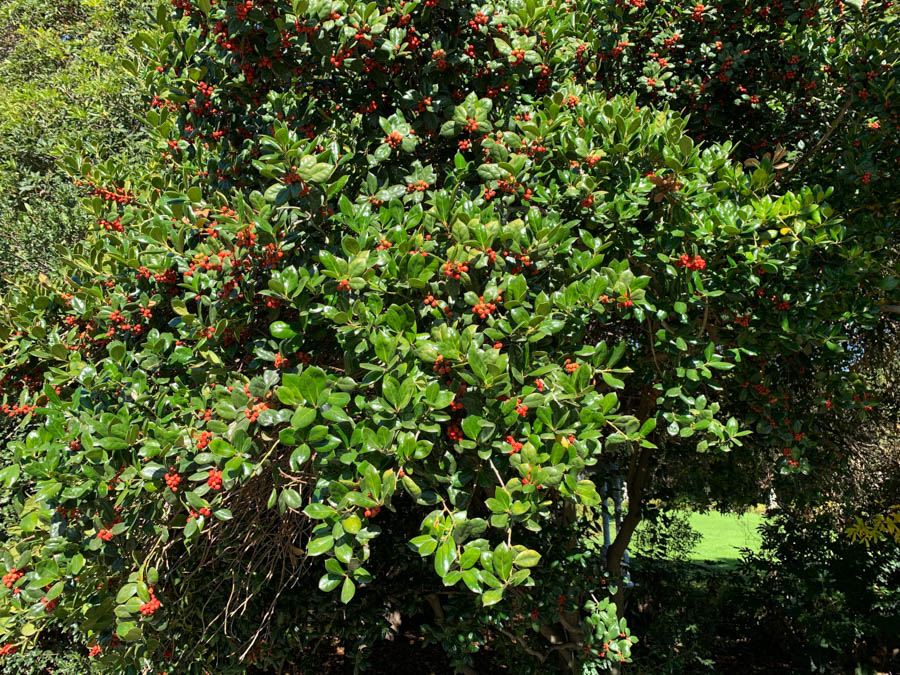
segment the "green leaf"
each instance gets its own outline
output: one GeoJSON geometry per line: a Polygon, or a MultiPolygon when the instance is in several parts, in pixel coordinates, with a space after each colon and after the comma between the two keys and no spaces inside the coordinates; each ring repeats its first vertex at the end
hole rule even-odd
{"type": "Polygon", "coordinates": [[[467,355],[468,362],[473,372],[476,376],[482,382],[486,380],[487,371],[485,362],[480,352],[476,346],[472,345],[469,349],[467,355]]]}
{"type": "Polygon", "coordinates": [[[335,589],[340,584],[343,577],[334,575],[330,573],[327,573],[320,578],[318,588],[324,592],[329,592],[335,589]]]}
{"type": "Polygon", "coordinates": [[[496,604],[502,600],[503,594],[503,587],[489,590],[482,594],[482,604],[486,607],[496,604]]]}
{"type": "Polygon", "coordinates": [[[327,181],[332,174],[335,167],[329,164],[322,163],[318,163],[307,169],[300,168],[297,173],[306,181],[314,183],[322,183],[327,181]]]}
{"type": "Polygon", "coordinates": [[[445,577],[449,571],[451,566],[457,557],[457,551],[456,546],[452,538],[448,538],[437,550],[434,560],[434,569],[441,578],[445,577]]]}
{"type": "Polygon", "coordinates": [[[361,529],[361,520],[356,514],[352,514],[342,521],[342,525],[345,532],[352,535],[356,535],[361,529]]]}
{"type": "Polygon", "coordinates": [[[292,453],[289,459],[289,466],[292,471],[300,471],[305,464],[310,459],[311,453],[309,446],[305,444],[296,448],[292,453]]]}
{"type": "Polygon", "coordinates": [[[104,437],[98,442],[104,449],[113,451],[125,449],[130,445],[127,441],[121,438],[111,437],[104,437]]]}
{"type": "Polygon", "coordinates": [[[296,410],[291,419],[291,425],[296,428],[301,429],[307,427],[315,421],[317,413],[314,408],[301,407],[296,410]]]}
{"type": "Polygon", "coordinates": [[[382,393],[385,400],[395,408],[399,410],[399,394],[400,384],[398,380],[389,375],[384,380],[382,386],[382,393]]]}
{"type": "Polygon", "coordinates": [[[280,339],[286,339],[295,337],[297,333],[291,329],[289,325],[283,321],[275,321],[270,326],[270,331],[273,337],[280,339]]]}
{"type": "Polygon", "coordinates": [[[116,602],[119,604],[125,603],[126,601],[137,593],[137,583],[128,583],[121,587],[116,596],[116,602]]]}
{"type": "Polygon", "coordinates": [[[310,542],[307,549],[307,554],[311,556],[317,556],[327,552],[334,546],[334,539],[331,535],[327,535],[315,539],[310,542]]]}
{"type": "Polygon", "coordinates": [[[514,561],[516,566],[522,568],[528,568],[536,566],[539,563],[541,556],[537,551],[531,550],[524,550],[516,556],[514,561]]]}
{"type": "Polygon", "coordinates": [[[345,604],[349,603],[355,595],[356,589],[355,585],[348,576],[347,578],[344,579],[343,585],[341,591],[341,601],[345,604]]]}
{"type": "Polygon", "coordinates": [[[615,377],[610,373],[606,372],[602,372],[602,377],[605,383],[609,386],[616,389],[620,389],[624,388],[625,382],[615,377]]]}
{"type": "Polygon", "coordinates": [[[309,503],[302,512],[311,518],[319,520],[330,518],[336,515],[335,509],[325,504],[319,503],[309,503]]]}
{"type": "Polygon", "coordinates": [[[512,570],[512,553],[505,542],[500,544],[494,549],[493,560],[494,569],[498,576],[504,581],[508,579],[512,570]]]}
{"type": "Polygon", "coordinates": [[[162,478],[166,472],[165,467],[155,462],[150,462],[141,467],[140,475],[147,480],[154,480],[162,478]]]}
{"type": "Polygon", "coordinates": [[[300,377],[298,384],[298,389],[306,401],[314,407],[318,405],[318,400],[327,383],[327,377],[324,371],[317,367],[309,367],[304,370],[300,377]]]}
{"type": "Polygon", "coordinates": [[[415,483],[411,477],[405,475],[401,478],[401,482],[404,488],[414,499],[418,499],[422,495],[422,491],[420,487],[415,483]]]}
{"type": "Polygon", "coordinates": [[[298,509],[302,503],[302,498],[298,491],[292,488],[287,488],[282,493],[281,497],[287,506],[292,509],[298,509]]]}
{"type": "Polygon", "coordinates": [[[0,488],[8,490],[15,484],[20,474],[20,468],[18,464],[12,464],[0,471],[0,488]]]}

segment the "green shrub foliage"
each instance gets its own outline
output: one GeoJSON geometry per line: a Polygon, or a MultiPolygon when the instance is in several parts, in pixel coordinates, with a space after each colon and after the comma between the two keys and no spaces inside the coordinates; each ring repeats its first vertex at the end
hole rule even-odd
{"type": "Polygon", "coordinates": [[[590,674],[628,660],[635,640],[622,618],[621,554],[637,522],[653,466],[668,458],[689,466],[700,453],[723,453],[749,442],[762,461],[789,474],[837,460],[820,433],[831,408],[868,406],[845,373],[847,336],[876,326],[887,292],[884,221],[869,217],[857,229],[830,205],[831,187],[777,184],[778,160],[765,158],[747,170],[733,158],[734,145],[698,143],[680,113],[606,90],[597,71],[602,20],[628,16],[639,2],[590,14],[593,5],[426,3],[178,2],[157,12],[160,30],[136,36],[145,61],[128,65],[151,91],[147,120],[162,158],[146,169],[72,159],[69,164],[100,224],[96,234],[67,253],[62,274],[10,292],[2,307],[3,410],[21,429],[0,482],[17,491],[18,524],[8,529],[0,621],[8,644],[27,644],[49,623],[79,626],[93,657],[115,672],[146,667],[244,672],[248,665],[321,664],[337,639],[359,666],[400,617],[427,612],[430,634],[461,667],[487,643],[528,659],[525,669],[575,668],[590,674]],[[627,469],[629,509],[623,529],[605,557],[590,537],[610,462],[627,469]],[[785,372],[814,368],[823,376],[806,392],[781,389],[785,372]]]}
{"type": "Polygon", "coordinates": [[[130,53],[127,40],[149,3],[114,0],[92,1],[70,0],[48,3],[41,0],[11,0],[0,7],[0,80],[4,92],[0,100],[0,260],[4,277],[14,272],[49,273],[55,266],[54,246],[79,240],[91,226],[91,213],[80,207],[80,190],[72,184],[69,176],[57,166],[60,157],[80,147],[97,158],[115,154],[123,160],[137,158],[135,139],[141,135],[135,115],[142,107],[134,81],[116,62],[130,53]]]}

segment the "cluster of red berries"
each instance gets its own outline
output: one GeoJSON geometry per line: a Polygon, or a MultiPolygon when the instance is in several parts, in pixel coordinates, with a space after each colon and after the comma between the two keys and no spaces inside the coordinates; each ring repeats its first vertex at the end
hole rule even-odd
{"type": "MultiPolygon", "coordinates": [[[[134,199],[134,194],[124,188],[114,187],[110,189],[102,187],[94,186],[90,189],[92,194],[101,196],[104,200],[116,202],[118,204],[126,204],[131,203],[134,199]]],[[[78,182],[74,183],[78,185],[82,183],[78,182]]]]}
{"type": "Polygon", "coordinates": [[[468,273],[469,269],[468,265],[463,263],[450,262],[444,264],[442,270],[447,277],[459,280],[461,278],[461,274],[468,273]]]}
{"type": "Polygon", "coordinates": [[[177,271],[173,268],[169,268],[164,271],[165,272],[152,274],[155,281],[166,284],[173,285],[177,283],[177,271]]]}
{"type": "Polygon", "coordinates": [[[140,334],[143,330],[143,326],[139,323],[130,324],[126,318],[122,316],[120,310],[115,310],[110,314],[109,319],[116,325],[109,328],[106,335],[110,337],[115,334],[115,330],[129,331],[136,334],[140,334]]]}
{"type": "Polygon", "coordinates": [[[564,363],[564,368],[567,373],[571,374],[578,370],[579,364],[570,360],[571,359],[567,359],[564,363]]]}
{"type": "Polygon", "coordinates": [[[522,404],[522,399],[517,397],[517,402],[516,411],[519,415],[523,417],[527,415],[528,411],[528,406],[522,404]]]}
{"type": "Polygon", "coordinates": [[[384,138],[384,143],[388,144],[392,148],[396,148],[402,143],[403,139],[403,135],[398,131],[394,131],[384,138]]]}
{"type": "MultiPolygon", "coordinates": [[[[515,257],[520,264],[512,268],[511,271],[514,274],[518,274],[523,271],[523,269],[531,267],[533,263],[532,262],[529,255],[525,254],[516,254],[515,257]]],[[[538,273],[538,269],[532,269],[530,274],[534,275],[538,273]]],[[[507,256],[509,255],[509,251],[505,251],[503,255],[507,256]]]]}
{"type": "Polygon", "coordinates": [[[789,465],[794,467],[799,466],[799,462],[792,457],[792,449],[788,447],[783,448],[783,453],[788,462],[789,465]]]}
{"type": "Polygon", "coordinates": [[[268,404],[262,402],[257,404],[256,404],[250,408],[245,409],[245,416],[249,419],[251,423],[256,422],[261,412],[268,409],[268,404]]]}
{"type": "MultiPolygon", "coordinates": [[[[209,443],[213,436],[213,433],[208,431],[202,431],[197,440],[197,449],[201,450],[207,447],[209,443]]],[[[211,411],[207,410],[204,417],[208,422],[209,418],[209,414],[211,411]]]]}
{"type": "Polygon", "coordinates": [[[64,519],[71,520],[77,518],[79,514],[77,508],[67,509],[60,505],[57,509],[57,513],[64,519]]]}
{"type": "MultiPolygon", "coordinates": [[[[283,259],[284,255],[284,251],[274,243],[270,243],[263,248],[259,261],[263,269],[272,269],[276,267],[279,261],[283,259]]],[[[306,188],[306,192],[309,192],[308,188],[306,188]]],[[[301,193],[302,195],[306,193],[301,193]]]]}
{"type": "Polygon", "coordinates": [[[25,404],[21,405],[14,404],[13,407],[5,403],[0,406],[0,413],[4,414],[11,418],[19,415],[24,416],[30,413],[35,409],[36,405],[29,405],[25,404]]]}
{"type": "Polygon", "coordinates": [[[299,174],[292,170],[286,172],[282,178],[283,182],[287,185],[291,185],[295,183],[303,183],[302,177],[299,174]]]}
{"type": "MultiPolygon", "coordinates": [[[[496,303],[486,303],[483,296],[479,296],[479,302],[474,306],[472,311],[480,318],[483,319],[487,318],[490,314],[496,310],[496,303]]],[[[498,293],[497,302],[501,302],[502,300],[501,296],[498,293]]]]}
{"type": "Polygon", "coordinates": [[[97,538],[101,539],[103,541],[109,541],[114,537],[112,530],[104,528],[99,530],[97,534],[97,538]]]}
{"type": "Polygon", "coordinates": [[[18,646],[10,643],[0,646],[0,656],[10,655],[15,654],[18,650],[18,646]]]}
{"type": "Polygon", "coordinates": [[[366,508],[364,512],[364,516],[368,518],[368,517],[372,517],[377,516],[381,509],[381,507],[376,505],[370,508],[366,508]]]}
{"type": "Polygon", "coordinates": [[[187,520],[189,521],[196,518],[201,515],[205,517],[209,517],[211,515],[211,511],[206,507],[202,507],[198,510],[191,509],[187,520]]]}
{"type": "Polygon", "coordinates": [[[251,225],[239,232],[235,240],[237,245],[244,248],[252,248],[255,244],[257,237],[254,231],[254,226],[251,225]]]}
{"type": "Polygon", "coordinates": [[[246,20],[249,11],[253,8],[253,4],[252,0],[246,0],[245,2],[235,5],[235,13],[238,19],[242,21],[246,20]]]}
{"type": "Polygon", "coordinates": [[[407,193],[419,192],[423,192],[427,190],[430,186],[430,184],[423,180],[419,179],[412,183],[407,185],[406,189],[407,193]]]}
{"type": "Polygon", "coordinates": [[[211,469],[208,474],[207,483],[211,489],[218,490],[222,488],[222,471],[214,469],[211,469]]]}
{"type": "Polygon", "coordinates": [[[432,294],[428,294],[424,300],[424,304],[433,308],[438,308],[439,302],[432,294]]]}
{"type": "Polygon", "coordinates": [[[433,365],[433,371],[441,375],[446,375],[451,371],[451,367],[446,363],[442,355],[438,355],[433,365]]]}
{"type": "Polygon", "coordinates": [[[225,259],[232,256],[234,252],[227,250],[221,250],[216,255],[219,261],[210,262],[210,256],[207,254],[197,254],[194,258],[193,262],[189,265],[191,273],[198,267],[206,271],[214,270],[218,271],[222,270],[225,259]]]}
{"type": "Polygon", "coordinates": [[[117,217],[114,221],[110,221],[102,219],[98,219],[98,225],[102,226],[106,231],[124,232],[124,227],[121,222],[121,217],[117,217]]]}
{"type": "Polygon", "coordinates": [[[148,602],[141,604],[139,610],[142,615],[149,616],[153,614],[161,605],[161,603],[155,596],[152,586],[149,590],[150,599],[148,602]]]}
{"type": "Polygon", "coordinates": [[[172,466],[169,472],[165,474],[164,478],[166,485],[170,488],[172,492],[177,492],[178,486],[182,479],[180,475],[176,472],[176,467],[172,466]]]}
{"type": "Polygon", "coordinates": [[[343,279],[338,282],[337,287],[338,292],[350,292],[351,288],[349,279],[343,279]]]}
{"type": "Polygon", "coordinates": [[[447,434],[448,438],[453,441],[457,441],[461,440],[463,436],[462,431],[458,423],[454,422],[447,428],[447,434]]]}
{"type": "Polygon", "coordinates": [[[511,447],[510,454],[515,454],[521,451],[522,447],[523,447],[523,443],[518,442],[514,439],[512,435],[507,435],[506,441],[511,447]]]}
{"type": "Polygon", "coordinates": [[[281,369],[289,366],[290,362],[288,358],[284,357],[279,353],[276,353],[274,359],[274,365],[276,369],[281,369]]]}
{"type": "Polygon", "coordinates": [[[675,263],[676,266],[693,270],[702,270],[706,268],[706,261],[699,255],[692,257],[683,253],[675,263]]]}
{"type": "Polygon", "coordinates": [[[24,571],[18,570],[14,568],[7,573],[3,576],[2,581],[5,586],[11,589],[15,584],[18,580],[24,576],[24,571]]]}

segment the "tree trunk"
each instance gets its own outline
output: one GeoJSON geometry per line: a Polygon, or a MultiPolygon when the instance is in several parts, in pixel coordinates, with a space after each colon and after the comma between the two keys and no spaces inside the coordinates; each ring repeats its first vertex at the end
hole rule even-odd
{"type": "Polygon", "coordinates": [[[619,582],[619,578],[622,574],[622,562],[625,552],[640,521],[645,493],[651,474],[650,463],[651,449],[642,447],[632,458],[626,478],[626,487],[628,495],[628,509],[622,521],[621,529],[617,531],[616,536],[607,551],[606,570],[615,581],[616,593],[611,595],[611,599],[616,605],[617,614],[620,619],[624,614],[625,607],[624,596],[624,584],[619,582]]]}

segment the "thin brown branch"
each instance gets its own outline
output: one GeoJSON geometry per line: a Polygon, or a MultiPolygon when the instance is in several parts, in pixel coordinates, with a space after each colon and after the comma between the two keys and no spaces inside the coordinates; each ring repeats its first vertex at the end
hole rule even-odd
{"type": "Polygon", "coordinates": [[[848,95],[846,102],[844,103],[835,119],[831,123],[826,131],[816,144],[811,151],[804,155],[796,161],[792,167],[790,167],[786,173],[787,176],[794,174],[802,165],[819,152],[822,147],[841,124],[852,102],[852,96],[848,95]]]}

